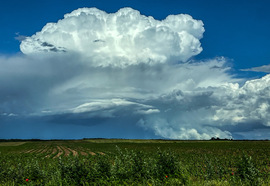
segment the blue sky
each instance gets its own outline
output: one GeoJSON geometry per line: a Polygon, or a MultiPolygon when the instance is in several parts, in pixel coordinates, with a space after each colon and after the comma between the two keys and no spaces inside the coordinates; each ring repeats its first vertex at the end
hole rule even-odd
{"type": "Polygon", "coordinates": [[[105,137],[112,138],[160,138],[183,139],[209,139],[213,137],[241,139],[270,139],[270,96],[269,92],[270,82],[270,65],[269,40],[270,22],[269,1],[234,0],[159,0],[113,0],[109,1],[101,0],[30,0],[24,1],[11,0],[0,3],[0,22],[1,26],[0,47],[0,138],[40,138],[44,139],[59,138],[105,137]]]}

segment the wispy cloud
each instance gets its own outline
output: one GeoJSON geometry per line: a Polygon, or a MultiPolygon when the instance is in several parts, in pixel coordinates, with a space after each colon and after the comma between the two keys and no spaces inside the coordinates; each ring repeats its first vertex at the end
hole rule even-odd
{"type": "Polygon", "coordinates": [[[248,71],[261,72],[270,73],[270,65],[264,65],[262,66],[256,67],[245,69],[240,69],[243,71],[248,71]]]}
{"type": "Polygon", "coordinates": [[[21,33],[16,33],[16,36],[13,38],[21,42],[26,39],[27,36],[21,35],[19,34],[21,33]]]}

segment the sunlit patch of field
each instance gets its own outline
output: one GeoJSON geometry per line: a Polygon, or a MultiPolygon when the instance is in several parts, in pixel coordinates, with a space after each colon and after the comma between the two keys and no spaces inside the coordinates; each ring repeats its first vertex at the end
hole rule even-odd
{"type": "Polygon", "coordinates": [[[27,142],[0,142],[0,146],[19,146],[24,144],[27,142]]]}

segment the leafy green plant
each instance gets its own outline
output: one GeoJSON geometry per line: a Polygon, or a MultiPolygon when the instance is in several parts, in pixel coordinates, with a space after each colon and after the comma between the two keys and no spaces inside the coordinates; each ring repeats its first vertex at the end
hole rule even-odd
{"type": "Polygon", "coordinates": [[[248,154],[244,154],[241,158],[237,165],[237,174],[240,178],[242,180],[252,185],[258,185],[259,183],[259,171],[255,166],[252,160],[252,157],[247,155],[248,154]]]}

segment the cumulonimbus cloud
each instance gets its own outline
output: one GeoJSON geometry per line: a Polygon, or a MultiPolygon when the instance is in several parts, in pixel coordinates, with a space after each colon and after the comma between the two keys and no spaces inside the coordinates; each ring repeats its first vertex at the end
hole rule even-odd
{"type": "MultiPolygon", "coordinates": [[[[203,37],[204,30],[202,21],[194,20],[190,15],[171,15],[163,20],[156,20],[152,17],[147,17],[130,8],[121,9],[115,13],[109,14],[95,8],[82,8],[65,15],[63,19],[55,23],[49,23],[40,31],[22,41],[21,46],[22,56],[6,57],[0,57],[0,120],[7,126],[8,118],[26,119],[25,124],[33,117],[37,121],[49,122],[55,125],[62,124],[86,125],[100,127],[100,131],[106,131],[103,123],[119,132],[126,123],[152,133],[157,137],[177,139],[208,139],[212,137],[229,138],[260,138],[268,135],[262,131],[269,131],[270,109],[270,75],[253,80],[238,79],[230,72],[231,68],[227,65],[227,60],[223,57],[201,61],[188,60],[193,56],[199,54],[202,50],[199,40],[203,37]],[[253,131],[257,132],[255,136],[253,131]]],[[[113,137],[104,135],[100,132],[98,137],[113,137]]]]}
{"type": "Polygon", "coordinates": [[[124,67],[128,65],[143,63],[155,64],[176,61],[185,62],[191,57],[198,54],[202,51],[200,40],[203,37],[204,29],[202,21],[195,20],[191,16],[182,14],[178,15],[171,15],[162,21],[156,20],[152,17],[148,17],[140,14],[140,12],[129,8],[124,8],[115,13],[109,14],[95,8],[82,8],[65,15],[64,19],[60,20],[56,23],[48,23],[41,31],[30,37],[28,37],[22,42],[20,47],[22,52],[28,55],[40,53],[69,52],[79,53],[83,57],[85,57],[88,64],[94,66],[109,66],[124,67]]]}

